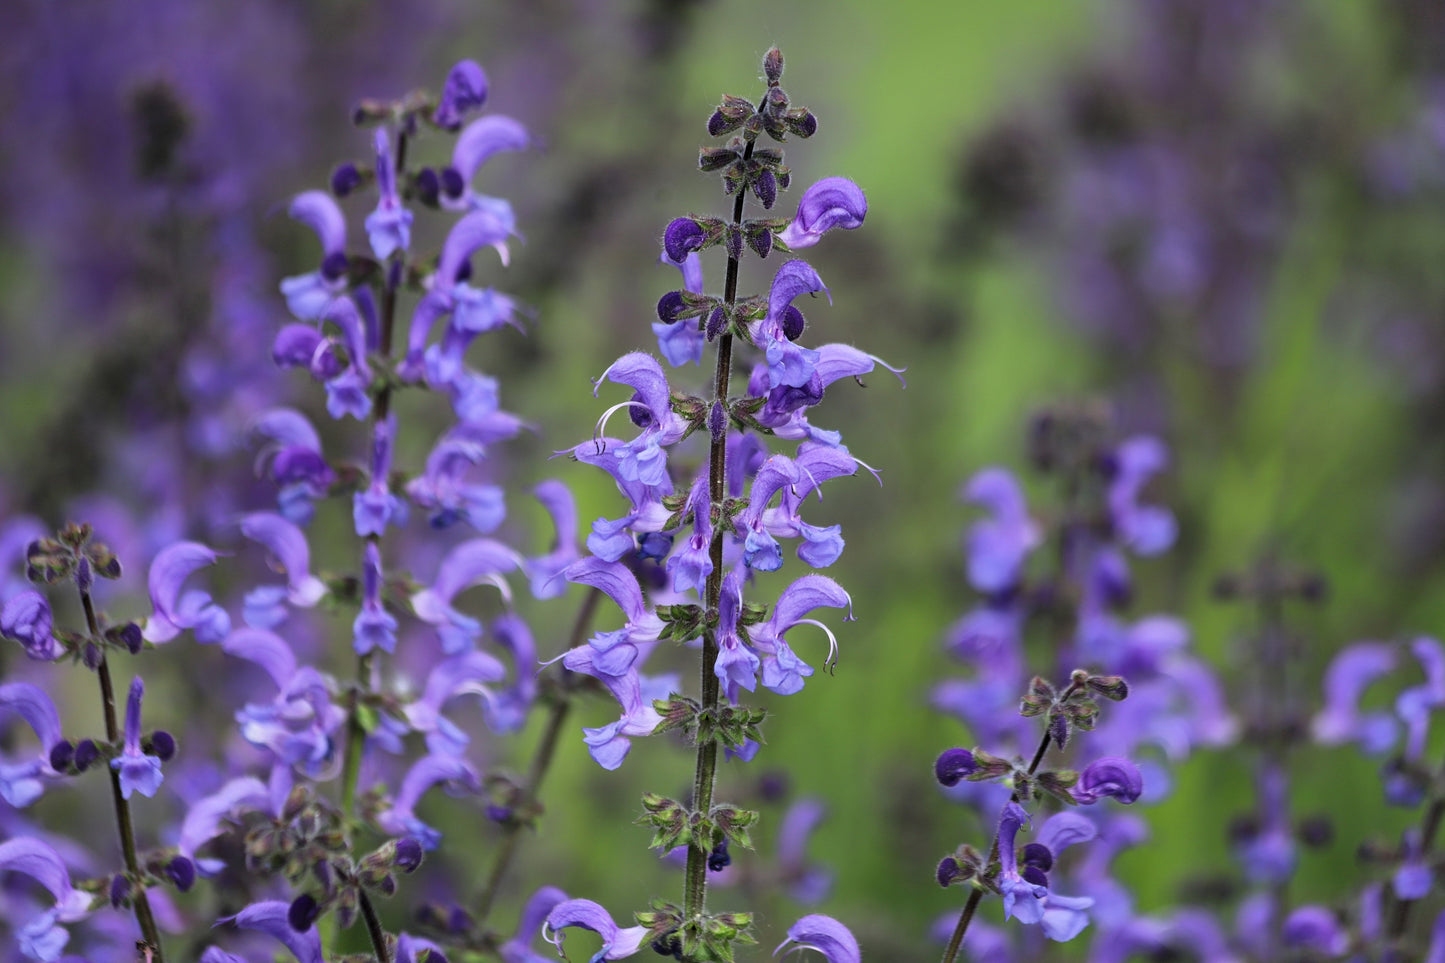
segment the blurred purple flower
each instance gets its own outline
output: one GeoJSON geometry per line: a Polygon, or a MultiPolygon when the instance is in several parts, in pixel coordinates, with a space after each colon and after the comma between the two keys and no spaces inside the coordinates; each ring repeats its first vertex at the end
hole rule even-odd
{"type": "Polygon", "coordinates": [[[0,611],[0,636],[18,641],[23,647],[28,658],[42,661],[52,661],[65,655],[65,647],[52,635],[53,617],[47,598],[41,593],[32,589],[21,592],[8,600],[0,611]]]}
{"type": "Polygon", "coordinates": [[[557,946],[560,955],[564,937],[561,931],[568,927],[576,926],[596,932],[602,938],[603,946],[591,959],[591,963],[597,963],[601,960],[617,960],[637,953],[649,932],[644,926],[620,928],[599,904],[586,899],[572,899],[556,904],[548,914],[543,929],[543,938],[557,946]]]}
{"type": "Polygon", "coordinates": [[[788,953],[803,949],[811,949],[823,955],[828,963],[860,963],[861,953],[857,941],[846,927],[831,917],[819,914],[813,914],[801,918],[791,926],[787,932],[788,938],[774,950],[774,956],[790,944],[797,943],[788,953]]]}

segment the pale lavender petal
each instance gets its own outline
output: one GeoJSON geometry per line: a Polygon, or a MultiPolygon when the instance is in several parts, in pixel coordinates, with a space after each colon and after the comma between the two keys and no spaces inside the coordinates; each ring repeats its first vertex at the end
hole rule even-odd
{"type": "Polygon", "coordinates": [[[418,617],[431,624],[440,624],[448,619],[453,598],[466,588],[481,581],[496,585],[505,593],[505,583],[500,580],[501,574],[522,567],[525,561],[511,548],[496,540],[480,538],[458,544],[443,558],[432,586],[413,595],[412,603],[418,617]]]}
{"type": "MultiPolygon", "coordinates": [[[[255,777],[241,777],[229,781],[217,791],[196,801],[189,809],[181,826],[177,846],[181,855],[192,859],[197,849],[222,832],[221,823],[235,811],[243,807],[263,808],[269,799],[267,786],[255,777]]],[[[196,861],[203,874],[208,867],[201,865],[209,861],[196,861]]]]}
{"type": "Polygon", "coordinates": [[[640,586],[635,575],[625,565],[594,558],[585,558],[571,564],[563,572],[564,577],[569,581],[590,586],[599,589],[616,603],[626,616],[629,623],[641,621],[647,614],[640,586]]]}
{"type": "Polygon", "coordinates": [[[326,593],[326,585],[309,572],[309,546],[302,529],[278,514],[261,512],[244,516],[240,526],[242,535],[266,547],[288,581],[288,599],[292,604],[302,607],[313,607],[326,593]]]}
{"type": "Polygon", "coordinates": [[[802,194],[794,219],[777,237],[792,250],[814,246],[826,232],[834,228],[852,230],[862,225],[867,212],[866,198],[860,188],[851,180],[841,177],[828,177],[814,183],[802,194]]]}
{"type": "Polygon", "coordinates": [[[318,190],[312,190],[297,195],[290,204],[289,215],[313,230],[317,235],[325,255],[344,253],[346,238],[346,222],[340,207],[329,193],[318,190]]]}
{"type": "Polygon", "coordinates": [[[573,899],[557,904],[548,915],[544,929],[544,938],[560,948],[563,941],[561,930],[571,926],[576,926],[596,932],[602,937],[603,947],[592,960],[614,960],[630,956],[637,952],[648,933],[645,927],[620,928],[599,904],[586,899],[573,899]]]}
{"type": "Polygon", "coordinates": [[[299,932],[292,928],[288,919],[289,903],[282,901],[264,901],[249,905],[233,916],[219,919],[217,925],[231,923],[240,927],[260,931],[276,939],[288,948],[300,963],[325,963],[322,953],[320,934],[318,928],[313,926],[304,932],[299,932]]]}
{"type": "Polygon", "coordinates": [[[290,645],[278,635],[267,630],[246,627],[237,629],[229,633],[221,644],[222,650],[229,654],[254,662],[268,674],[283,693],[289,689],[297,674],[297,663],[290,645]]]}
{"type": "Polygon", "coordinates": [[[461,175],[464,181],[470,183],[479,167],[500,151],[523,151],[531,145],[530,136],[524,126],[513,118],[496,114],[478,119],[467,125],[458,138],[453,150],[452,165],[461,175]]]}
{"type": "Polygon", "coordinates": [[[216,552],[203,544],[192,542],[181,542],[168,546],[156,555],[149,570],[148,583],[154,614],[146,623],[144,636],[147,641],[162,642],[172,640],[183,628],[190,627],[182,617],[178,622],[177,607],[178,599],[183,583],[196,570],[215,563],[218,556],[216,552]]]}
{"type": "Polygon", "coordinates": [[[788,938],[774,950],[774,955],[792,943],[799,944],[788,952],[799,949],[812,949],[822,954],[829,963],[860,963],[861,953],[857,941],[846,927],[831,917],[820,914],[812,914],[799,919],[787,932],[788,938]]]}
{"type": "Polygon", "coordinates": [[[463,263],[481,246],[491,246],[497,249],[503,263],[507,264],[508,256],[505,242],[510,234],[506,225],[493,214],[483,209],[465,215],[453,226],[446,239],[439,259],[435,282],[444,290],[449,289],[456,281],[456,276],[463,263]]]}
{"type": "Polygon", "coordinates": [[[770,287],[768,311],[767,317],[776,322],[794,299],[804,294],[820,292],[827,294],[831,304],[831,295],[816,271],[804,260],[791,260],[784,264],[775,275],[770,287]]]}
{"type": "Polygon", "coordinates": [[[1376,679],[1394,670],[1396,663],[1395,647],[1386,643],[1366,642],[1348,646],[1334,657],[1326,672],[1324,682],[1325,706],[1312,722],[1312,733],[1317,740],[1327,745],[1337,744],[1354,739],[1359,735],[1361,718],[1358,709],[1361,695],[1376,679]]]}
{"type": "Polygon", "coordinates": [[[73,889],[68,871],[59,854],[49,845],[33,837],[20,837],[0,843],[0,871],[14,871],[28,875],[49,891],[56,899],[56,918],[62,922],[73,922],[87,915],[91,901],[89,894],[73,889]]]}

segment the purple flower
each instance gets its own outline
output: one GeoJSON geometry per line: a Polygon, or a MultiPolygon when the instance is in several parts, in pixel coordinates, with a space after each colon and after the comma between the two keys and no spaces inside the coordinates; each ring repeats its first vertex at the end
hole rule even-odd
{"type": "Polygon", "coordinates": [[[504,963],[551,963],[548,959],[532,952],[532,947],[535,939],[553,909],[568,899],[566,893],[556,887],[544,886],[533,893],[521,912],[515,936],[499,948],[499,953],[504,963]]]}
{"type": "Polygon", "coordinates": [[[1168,466],[1168,453],[1162,442],[1150,436],[1137,436],[1124,441],[1115,452],[1116,472],[1109,487],[1108,500],[1116,534],[1124,545],[1140,555],[1151,556],[1167,550],[1175,541],[1177,526],[1173,514],[1163,507],[1138,505],[1139,495],[1150,478],[1168,466]]]}
{"type": "Polygon", "coordinates": [[[1027,557],[1041,541],[1039,529],[1028,514],[1022,490],[1012,474],[1002,468],[989,468],[976,473],[963,490],[963,498],[990,511],[992,518],[976,521],[969,531],[966,548],[969,582],[979,591],[990,594],[999,593],[1018,585],[1027,557]]]}
{"type": "Polygon", "coordinates": [[[397,191],[396,176],[388,131],[380,126],[374,133],[375,165],[379,199],[377,208],[366,217],[365,226],[373,252],[378,259],[385,260],[398,250],[404,251],[409,247],[412,212],[403,207],[397,191]]]}
{"type": "Polygon", "coordinates": [[[500,115],[491,115],[471,122],[460,134],[453,149],[452,167],[462,188],[460,195],[455,198],[444,192],[441,198],[442,206],[450,210],[467,211],[483,211],[492,217],[510,233],[515,231],[515,217],[509,204],[504,200],[475,193],[471,186],[477,170],[496,153],[503,150],[518,151],[528,148],[532,142],[524,126],[512,118],[500,115]]]}
{"type": "Polygon", "coordinates": [[[298,525],[308,524],[314,512],[313,501],[325,495],[336,476],[322,456],[320,438],[306,417],[293,409],[277,408],[265,412],[256,419],[251,429],[254,434],[268,441],[257,455],[257,471],[268,471],[272,479],[281,489],[278,495],[278,508],[283,517],[298,525]]]}
{"type": "Polygon", "coordinates": [[[466,113],[479,108],[485,103],[488,92],[487,78],[481,66],[471,59],[464,59],[453,66],[447,75],[437,107],[432,117],[433,123],[447,130],[458,130],[466,113]]]}
{"type": "Polygon", "coordinates": [[[195,630],[198,643],[213,644],[222,640],[230,630],[230,619],[226,612],[213,602],[209,594],[194,590],[181,595],[182,585],[193,572],[216,561],[218,553],[204,545],[193,542],[180,542],[167,547],[157,554],[149,570],[148,585],[154,613],[145,623],[144,639],[155,644],[169,641],[187,629],[195,630]]]}
{"type": "Polygon", "coordinates": [[[355,651],[360,655],[365,655],[377,648],[389,653],[394,652],[396,639],[397,619],[385,609],[381,599],[382,570],[379,549],[375,542],[368,541],[363,554],[363,589],[361,609],[353,623],[353,643],[355,651]]]}
{"type": "Polygon", "coordinates": [[[298,766],[314,778],[335,761],[334,734],[345,721],[346,711],[332,703],[326,679],[312,666],[299,666],[289,645],[273,632],[255,628],[241,628],[230,633],[222,643],[222,650],[228,654],[254,662],[270,676],[277,686],[278,694],[270,704],[247,704],[236,716],[242,737],[255,746],[272,751],[284,764],[298,766]]]}
{"type": "Polygon", "coordinates": [[[1036,924],[1042,919],[1045,898],[1048,894],[1047,886],[1028,881],[1018,870],[1015,840],[1018,830],[1029,822],[1029,814],[1016,802],[1010,801],[1005,806],[1000,818],[998,833],[998,849],[1001,870],[998,883],[1003,896],[1005,918],[1015,917],[1023,924],[1036,924]]]}
{"type": "Polygon", "coordinates": [[[617,359],[594,383],[594,397],[603,379],[634,388],[633,398],[609,409],[599,421],[596,434],[600,434],[612,413],[627,408],[635,423],[644,427],[638,437],[622,445],[616,452],[618,473],[621,479],[658,487],[668,480],[665,448],[677,442],[687,430],[687,423],[671,408],[671,392],[664,374],[656,359],[644,353],[634,352],[617,359]]]}
{"type": "Polygon", "coordinates": [[[564,937],[560,930],[574,926],[597,932],[604,944],[588,963],[625,958],[636,953],[648,935],[648,929],[640,925],[621,929],[598,903],[583,899],[573,899],[556,904],[548,914],[543,927],[543,938],[558,947],[560,953],[564,937]]]}
{"type": "Polygon", "coordinates": [[[129,690],[124,727],[124,744],[121,756],[111,760],[111,767],[119,772],[120,783],[123,797],[129,799],[135,791],[150,798],[155,795],[163,780],[161,761],[157,758],[143,753],[140,744],[140,717],[144,686],[141,677],[134,677],[129,690]]]}
{"type": "Polygon", "coordinates": [[[817,351],[799,347],[789,336],[789,330],[801,330],[803,316],[791,303],[801,294],[823,292],[828,296],[831,304],[831,296],[815,270],[803,260],[793,260],[784,264],[775,275],[770,288],[767,314],[763,320],[756,323],[752,334],[754,345],[764,352],[768,368],[768,387],[775,388],[782,384],[797,387],[806,386],[814,373],[820,356],[817,351]]]}
{"type": "Polygon", "coordinates": [[[809,624],[821,628],[830,641],[830,647],[825,666],[836,659],[837,640],[825,624],[804,616],[815,608],[826,606],[850,609],[845,621],[852,620],[851,597],[836,581],[821,575],[806,575],[795,581],[782,592],[769,619],[751,628],[750,633],[754,647],[761,653],[762,682],[765,687],[781,695],[794,694],[803,687],[805,678],[811,676],[814,670],[794,653],[783,637],[798,624],[809,624]]]}
{"type": "Polygon", "coordinates": [[[370,479],[368,486],[353,495],[353,518],[356,534],[363,537],[383,534],[388,523],[404,524],[406,506],[390,491],[389,478],[396,425],[393,415],[384,420],[378,420],[374,427],[370,479]]]}
{"type": "Polygon", "coordinates": [[[503,573],[522,567],[526,562],[519,554],[501,542],[483,538],[468,541],[454,547],[441,561],[434,584],[414,594],[411,599],[413,610],[419,619],[437,627],[445,652],[451,654],[471,648],[481,633],[480,622],[454,609],[451,602],[455,596],[473,584],[484,582],[496,586],[505,599],[510,599],[510,588],[502,577],[503,573]]]}
{"type": "Polygon", "coordinates": [[[486,448],[473,442],[444,436],[433,449],[428,457],[424,473],[407,483],[406,492],[415,504],[430,511],[429,523],[436,529],[446,528],[458,520],[464,520],[477,531],[484,534],[495,530],[505,518],[506,512],[501,488],[494,485],[475,484],[465,481],[467,470],[483,461],[486,448]]]}
{"type": "Polygon", "coordinates": [[[809,837],[826,816],[826,807],[819,800],[806,798],[797,801],[785,812],[778,830],[777,857],[778,867],[792,898],[806,904],[815,904],[824,901],[832,884],[833,874],[827,867],[806,862],[805,851],[809,837]]]}
{"type": "Polygon", "coordinates": [[[233,916],[218,919],[216,925],[230,924],[264,933],[278,940],[295,956],[299,963],[325,963],[322,951],[319,930],[313,926],[302,932],[292,928],[288,918],[290,904],[285,901],[263,901],[249,905],[233,916]]]}
{"type": "Polygon", "coordinates": [[[59,776],[50,764],[51,748],[62,739],[62,730],[57,710],[49,696],[40,688],[29,683],[16,682],[0,685],[0,718],[9,713],[19,715],[33,730],[39,741],[39,752],[26,761],[12,761],[0,756],[0,798],[13,807],[22,808],[31,804],[43,794],[46,779],[59,776]]]}
{"type": "Polygon", "coordinates": [[[978,767],[971,751],[961,748],[952,748],[941,753],[935,764],[935,775],[938,782],[945,786],[953,786],[958,784],[960,780],[976,771],[978,767]]]}
{"type": "Polygon", "coordinates": [[[64,655],[66,650],[52,634],[53,620],[47,598],[40,591],[26,590],[7,601],[0,613],[0,636],[20,642],[29,658],[42,661],[52,661],[64,655]]]}
{"type": "Polygon", "coordinates": [[[317,234],[322,246],[323,258],[321,268],[315,272],[283,279],[279,287],[293,315],[302,320],[318,320],[332,301],[345,293],[347,287],[345,246],[346,240],[346,223],[340,207],[330,195],[323,191],[312,190],[293,197],[289,210],[290,216],[308,226],[317,234]]]}
{"type": "Polygon", "coordinates": [[[546,555],[526,560],[525,569],[531,581],[531,588],[535,599],[545,599],[556,597],[564,592],[567,584],[565,580],[558,577],[579,555],[576,538],[577,514],[575,502],[569,489],[559,480],[549,479],[539,483],[532,491],[552,519],[556,535],[552,547],[546,555]]]}
{"type": "Polygon", "coordinates": [[[92,898],[88,893],[73,888],[65,864],[58,853],[46,843],[31,837],[21,837],[0,842],[0,872],[15,871],[31,876],[55,897],[55,905],[23,925],[17,934],[22,951],[28,958],[48,961],[58,959],[69,937],[69,933],[57,924],[77,921],[89,914],[92,898]]]}
{"type": "Polygon", "coordinates": [[[1349,935],[1333,912],[1322,906],[1308,905],[1294,910],[1284,921],[1281,935],[1285,945],[1314,951],[1329,957],[1340,957],[1347,951],[1350,942],[1349,935]]]}
{"type": "Polygon", "coordinates": [[[719,652],[715,664],[715,674],[722,684],[723,695],[736,706],[740,688],[755,691],[760,660],[753,648],[742,641],[738,633],[738,620],[742,604],[742,569],[733,569],[724,576],[721,587],[716,635],[719,652]]]}
{"type": "Polygon", "coordinates": [[[811,914],[800,919],[787,930],[788,938],[774,950],[774,956],[792,943],[798,944],[788,951],[791,952],[801,949],[810,949],[822,954],[829,963],[859,963],[861,954],[857,941],[846,927],[833,918],[819,914],[811,914]]]}
{"type": "Polygon", "coordinates": [[[211,876],[221,871],[225,865],[222,860],[197,858],[195,854],[200,847],[223,832],[222,822],[237,812],[246,809],[263,809],[270,797],[266,785],[254,777],[240,777],[229,781],[215,792],[198,800],[191,805],[181,825],[177,846],[181,855],[192,860],[202,876],[211,876]]]}
{"type": "Polygon", "coordinates": [[[1072,791],[1073,796],[1080,804],[1091,804],[1105,797],[1111,797],[1124,804],[1129,804],[1137,800],[1143,789],[1142,779],[1136,765],[1127,759],[1119,757],[1104,757],[1090,763],[1081,773],[1078,784],[1072,791]]]}
{"type": "Polygon", "coordinates": [[[490,703],[492,697],[484,684],[498,682],[505,678],[505,668],[498,660],[481,651],[469,651],[443,659],[431,670],[422,696],[404,707],[406,718],[412,729],[425,735],[429,752],[434,755],[460,755],[469,741],[466,734],[441,714],[442,707],[453,697],[465,694],[478,694],[490,703]]]}
{"type": "Polygon", "coordinates": [[[1358,708],[1361,695],[1377,679],[1393,671],[1397,663],[1395,646],[1384,643],[1364,642],[1348,646],[1335,656],[1327,669],[1324,681],[1325,706],[1312,721],[1311,731],[1317,740],[1327,746],[1357,740],[1367,753],[1376,754],[1386,752],[1395,741],[1397,727],[1395,721],[1388,712],[1361,713],[1358,708]]]}
{"type": "Polygon", "coordinates": [[[1433,883],[1433,870],[1423,851],[1422,842],[1419,829],[1413,827],[1404,833],[1402,860],[1392,879],[1392,889],[1399,900],[1410,901],[1423,899],[1431,890],[1433,883]]]}
{"type": "Polygon", "coordinates": [[[694,484],[683,511],[693,513],[692,533],[685,541],[682,548],[669,557],[666,563],[666,571],[671,575],[673,590],[680,593],[692,590],[703,595],[706,580],[714,568],[710,552],[713,530],[711,522],[707,478],[701,474],[694,484]]]}
{"type": "Polygon", "coordinates": [[[481,793],[480,777],[470,763],[458,756],[429,754],[414,764],[405,777],[390,807],[377,818],[378,826],[386,833],[397,836],[412,836],[418,839],[426,850],[435,850],[441,841],[441,833],[417,819],[414,808],[424,793],[437,784],[443,782],[461,787],[472,793],[481,793]]]}
{"type": "Polygon", "coordinates": [[[794,251],[815,245],[825,233],[834,228],[852,230],[861,226],[867,213],[867,199],[855,183],[844,177],[828,177],[814,183],[801,195],[794,219],[778,236],[778,240],[794,251]]]}
{"type": "Polygon", "coordinates": [[[325,584],[309,572],[309,547],[305,534],[298,526],[275,513],[258,512],[244,516],[239,524],[242,535],[266,548],[270,554],[273,567],[286,576],[286,586],[261,586],[246,594],[244,618],[248,625],[259,628],[272,628],[287,618],[282,599],[295,606],[306,608],[314,606],[328,592],[325,584]]]}

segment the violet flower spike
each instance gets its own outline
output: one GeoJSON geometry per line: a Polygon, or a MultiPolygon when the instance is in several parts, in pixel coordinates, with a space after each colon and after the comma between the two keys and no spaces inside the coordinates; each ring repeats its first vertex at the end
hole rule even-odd
{"type": "Polygon", "coordinates": [[[602,938],[603,946],[590,958],[589,963],[626,958],[638,952],[648,934],[647,928],[642,926],[620,928],[599,904],[586,899],[573,899],[556,904],[547,916],[542,928],[543,938],[557,947],[560,955],[564,937],[561,931],[568,927],[576,926],[596,932],[602,938]]]}
{"type": "Polygon", "coordinates": [[[867,213],[867,201],[861,189],[852,180],[842,177],[828,177],[816,182],[803,192],[794,219],[778,236],[778,240],[794,251],[818,244],[824,234],[833,229],[854,230],[862,225],[867,213]]]}
{"type": "Polygon", "coordinates": [[[393,415],[376,423],[374,428],[369,486],[353,495],[353,519],[355,532],[360,537],[383,534],[388,524],[405,524],[405,504],[390,491],[389,479],[396,426],[396,421],[393,415]]]}
{"type": "Polygon", "coordinates": [[[568,899],[566,893],[556,887],[544,886],[534,892],[525,905],[520,915],[516,933],[513,938],[501,946],[498,951],[504,963],[542,963],[546,959],[534,953],[532,947],[539,932],[553,909],[568,899]]]}
{"type": "Polygon", "coordinates": [[[111,760],[111,767],[119,772],[122,797],[128,800],[135,791],[147,797],[154,797],[163,780],[160,759],[142,752],[140,742],[140,717],[144,686],[142,679],[138,676],[133,679],[129,691],[124,727],[124,744],[121,756],[111,760]]]}
{"type": "Polygon", "coordinates": [[[1010,801],[1004,808],[1000,818],[998,833],[998,849],[1001,868],[999,881],[1006,918],[1015,917],[1023,924],[1036,924],[1042,919],[1045,898],[1048,894],[1048,887],[1030,882],[1023,877],[1018,869],[1015,840],[1018,830],[1029,822],[1029,814],[1016,802],[1010,801]]]}
{"type": "Polygon", "coordinates": [[[0,718],[9,713],[18,714],[31,728],[39,740],[39,752],[26,761],[12,761],[0,755],[0,798],[13,807],[24,808],[37,800],[44,792],[46,780],[60,776],[50,764],[51,748],[62,740],[62,730],[57,708],[44,690],[30,683],[17,682],[0,685],[0,718]]]}
{"type": "Polygon", "coordinates": [[[397,191],[396,173],[391,152],[390,135],[385,127],[378,127],[374,134],[376,180],[380,196],[377,208],[366,217],[365,226],[373,252],[379,260],[385,260],[398,250],[405,251],[409,246],[413,212],[403,207],[397,191]]]}
{"type": "Polygon", "coordinates": [[[53,635],[53,616],[47,599],[40,591],[26,590],[8,600],[0,612],[0,636],[18,641],[23,647],[28,658],[40,661],[54,661],[65,654],[65,649],[53,635]]]}
{"type": "Polygon", "coordinates": [[[831,917],[820,914],[813,914],[801,918],[788,929],[786,939],[773,952],[775,956],[790,944],[797,943],[788,953],[804,949],[810,949],[822,954],[829,963],[860,963],[861,953],[857,941],[846,927],[831,917]]]}
{"type": "Polygon", "coordinates": [[[181,588],[188,577],[198,569],[215,563],[218,553],[206,546],[196,542],[179,542],[161,550],[153,560],[149,572],[148,583],[154,614],[146,620],[142,636],[146,641],[158,644],[169,641],[187,629],[194,629],[198,643],[209,644],[220,642],[230,630],[230,616],[213,602],[209,594],[196,589],[181,595],[181,588]]]}

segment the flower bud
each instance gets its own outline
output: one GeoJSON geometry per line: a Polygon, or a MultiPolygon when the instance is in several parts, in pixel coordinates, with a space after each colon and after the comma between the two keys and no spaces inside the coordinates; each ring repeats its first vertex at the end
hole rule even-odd
{"type": "Polygon", "coordinates": [[[777,181],[773,171],[764,169],[753,178],[752,187],[755,194],[766,210],[772,208],[777,196],[777,181]]]}
{"type": "Polygon", "coordinates": [[[768,50],[763,59],[763,69],[766,80],[769,86],[775,86],[780,82],[784,67],[784,59],[779,48],[775,46],[768,50]]]}
{"type": "Polygon", "coordinates": [[[108,889],[108,897],[112,908],[119,908],[129,903],[131,892],[131,882],[125,874],[117,873],[112,877],[108,889]]]}
{"type": "Polygon", "coordinates": [[[142,630],[136,622],[128,622],[117,632],[117,638],[125,647],[129,653],[133,655],[138,653],[144,645],[144,640],[142,630]]]}
{"type": "Polygon", "coordinates": [[[943,752],[937,759],[935,765],[935,775],[938,782],[945,786],[954,786],[963,778],[978,770],[973,753],[964,748],[953,748],[943,752]]]}
{"type": "Polygon", "coordinates": [[[74,575],[77,587],[82,593],[88,593],[93,586],[94,580],[90,559],[83,555],[77,560],[74,575]]]}
{"type": "Polygon", "coordinates": [[[686,304],[680,291],[672,291],[665,294],[659,301],[657,307],[658,318],[665,323],[675,323],[686,308],[686,304]]]}
{"type": "Polygon", "coordinates": [[[442,193],[447,197],[453,199],[460,198],[466,189],[466,183],[462,175],[455,167],[447,166],[440,171],[440,180],[442,193]]]}
{"type": "Polygon", "coordinates": [[[436,171],[430,167],[424,167],[416,174],[413,182],[418,200],[429,208],[438,206],[441,187],[441,181],[436,171]]]}
{"type": "Polygon", "coordinates": [[[101,753],[96,743],[90,739],[83,739],[75,747],[73,758],[73,764],[77,772],[83,772],[96,762],[100,757],[101,753]]]}
{"type": "Polygon", "coordinates": [[[179,892],[187,892],[194,884],[197,875],[195,866],[191,859],[178,855],[170,860],[165,866],[164,873],[173,883],[179,892]]]}
{"type": "Polygon", "coordinates": [[[288,910],[287,917],[288,922],[292,929],[298,932],[305,932],[310,929],[320,914],[320,907],[316,899],[309,894],[302,894],[292,901],[288,910]]]}
{"type": "Polygon", "coordinates": [[[51,746],[49,754],[49,764],[54,771],[61,772],[67,772],[73,761],[76,753],[75,746],[68,740],[62,740],[51,746]]]}
{"type": "Polygon", "coordinates": [[[671,221],[665,230],[663,245],[668,258],[675,263],[681,264],[690,252],[700,250],[706,238],[706,232],[694,218],[682,217],[671,221]]]}
{"type": "Polygon", "coordinates": [[[406,873],[412,873],[421,865],[423,858],[423,849],[419,841],[414,837],[405,837],[398,840],[396,844],[394,863],[395,867],[406,873]]]}
{"type": "Polygon", "coordinates": [[[149,754],[155,756],[163,762],[169,761],[175,754],[177,747],[176,740],[167,730],[156,730],[150,737],[150,749],[149,754]]]}
{"type": "Polygon", "coordinates": [[[346,162],[336,167],[331,176],[330,185],[332,193],[339,198],[345,197],[361,184],[363,178],[355,164],[350,162],[346,162]]]}

